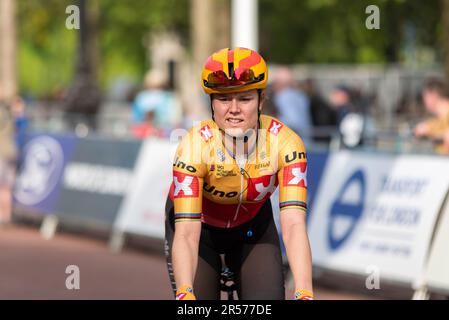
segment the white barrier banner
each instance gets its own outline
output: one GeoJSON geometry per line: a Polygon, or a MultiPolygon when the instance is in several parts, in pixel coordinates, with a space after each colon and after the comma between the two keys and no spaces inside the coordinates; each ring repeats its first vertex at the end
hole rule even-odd
{"type": "Polygon", "coordinates": [[[315,265],[345,272],[368,275],[374,270],[379,270],[381,278],[413,283],[421,277],[436,219],[449,186],[449,158],[440,157],[407,155],[398,156],[344,151],[332,155],[328,162],[317,196],[309,227],[309,234],[312,248],[313,260],[315,265]]]}
{"type": "Polygon", "coordinates": [[[167,140],[149,139],[145,141],[139,154],[130,188],[120,209],[114,227],[117,230],[158,238],[164,238],[164,225],[165,205],[171,181],[172,173],[172,165],[177,146],[177,143],[171,143],[167,140]]]}
{"type": "Polygon", "coordinates": [[[439,221],[435,234],[424,278],[424,283],[431,288],[441,292],[449,293],[449,256],[448,252],[449,236],[449,198],[439,221]]]}

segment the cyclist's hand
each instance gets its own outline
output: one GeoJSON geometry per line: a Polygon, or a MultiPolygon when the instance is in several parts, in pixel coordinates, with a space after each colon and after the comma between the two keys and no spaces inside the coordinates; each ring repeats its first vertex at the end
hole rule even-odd
{"type": "Polygon", "coordinates": [[[176,300],[196,300],[196,298],[194,294],[193,293],[193,289],[191,285],[182,285],[176,292],[176,300]]]}
{"type": "Polygon", "coordinates": [[[314,297],[312,292],[308,290],[304,289],[298,289],[295,291],[294,300],[314,300],[314,297]]]}

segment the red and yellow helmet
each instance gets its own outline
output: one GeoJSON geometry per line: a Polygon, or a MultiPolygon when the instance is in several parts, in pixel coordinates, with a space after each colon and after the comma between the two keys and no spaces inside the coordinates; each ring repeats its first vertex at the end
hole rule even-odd
{"type": "Polygon", "coordinates": [[[206,94],[219,93],[226,93],[246,91],[254,89],[263,89],[267,86],[268,72],[267,66],[263,58],[255,51],[250,49],[240,47],[233,50],[228,48],[222,49],[212,54],[207,60],[202,71],[202,86],[206,94]]]}

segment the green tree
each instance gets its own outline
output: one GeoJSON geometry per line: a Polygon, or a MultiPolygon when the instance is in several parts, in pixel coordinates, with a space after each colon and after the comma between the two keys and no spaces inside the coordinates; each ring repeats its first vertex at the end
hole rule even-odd
{"type": "Polygon", "coordinates": [[[73,71],[73,61],[75,57],[76,34],[74,30],[69,30],[65,28],[65,21],[66,17],[65,10],[66,6],[71,5],[70,1],[60,0],[39,0],[37,1],[18,1],[18,8],[17,12],[18,24],[18,63],[19,85],[22,92],[30,92],[39,96],[51,93],[67,83],[71,78],[73,71]]]}
{"type": "MultiPolygon", "coordinates": [[[[442,23],[443,1],[399,0],[259,0],[260,45],[262,54],[271,62],[278,63],[379,63],[406,62],[412,53],[418,62],[421,58],[419,52],[427,50],[435,57],[430,60],[442,61],[447,33],[442,23]],[[369,30],[365,28],[366,7],[373,4],[380,8],[380,30],[369,30]]],[[[117,75],[127,75],[139,81],[149,66],[146,49],[147,34],[159,30],[175,31],[180,34],[186,46],[190,46],[190,0],[135,0],[131,1],[99,0],[98,35],[98,71],[100,82],[104,88],[117,75]]],[[[65,29],[66,7],[74,3],[70,0],[33,0],[29,1],[18,1],[18,46],[19,84],[22,91],[29,91],[39,95],[51,93],[61,87],[67,87],[73,77],[76,48],[76,30],[65,29]]]]}
{"type": "Polygon", "coordinates": [[[275,1],[265,0],[260,0],[260,35],[261,51],[274,62],[283,63],[377,63],[400,62],[403,58],[406,42],[411,40],[407,38],[407,30],[413,30],[413,39],[418,47],[422,46],[435,47],[438,56],[441,50],[438,40],[438,33],[441,5],[439,1],[399,0],[312,0],[302,1],[280,0],[275,1]],[[377,5],[380,10],[380,30],[368,30],[365,26],[365,21],[367,17],[365,10],[368,5],[377,5]]]}
{"type": "MultiPolygon", "coordinates": [[[[101,0],[99,4],[98,30],[99,34],[98,74],[103,86],[107,85],[110,79],[118,75],[127,75],[136,79],[140,79],[148,67],[146,56],[145,37],[149,32],[159,30],[172,30],[178,32],[188,45],[189,7],[189,0],[135,0],[131,1],[101,0]]],[[[18,1],[18,11],[19,83],[22,91],[29,92],[39,96],[50,94],[62,87],[67,87],[72,79],[75,65],[77,30],[69,30],[64,26],[67,16],[65,12],[66,7],[74,3],[70,0],[35,0],[31,1],[18,1]]]]}
{"type": "Polygon", "coordinates": [[[156,1],[138,0],[133,0],[132,2],[111,0],[101,0],[100,5],[101,18],[100,18],[101,56],[103,60],[102,82],[105,83],[114,76],[125,73],[134,76],[141,77],[149,66],[146,57],[146,42],[148,33],[152,31],[165,30],[175,31],[184,39],[186,46],[189,42],[189,0],[160,0],[156,1]]]}

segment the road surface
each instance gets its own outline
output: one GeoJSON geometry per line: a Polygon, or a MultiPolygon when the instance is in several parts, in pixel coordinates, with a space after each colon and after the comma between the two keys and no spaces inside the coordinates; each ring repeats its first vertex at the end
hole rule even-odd
{"type": "MultiPolygon", "coordinates": [[[[35,226],[17,225],[0,226],[0,299],[163,299],[172,299],[164,256],[159,252],[144,251],[126,247],[121,253],[114,254],[109,251],[106,241],[81,236],[74,234],[58,232],[52,240],[44,240],[35,226]],[[66,273],[66,268],[71,265],[78,266],[80,275],[79,289],[67,290],[66,283],[67,278],[73,276],[73,271],[66,273]]],[[[315,291],[316,299],[369,299],[369,296],[327,289],[315,285],[315,291]]],[[[286,296],[291,298],[292,292],[287,289],[286,296]]]]}

